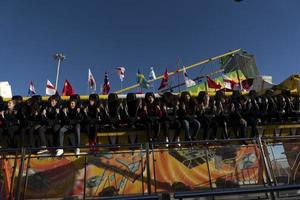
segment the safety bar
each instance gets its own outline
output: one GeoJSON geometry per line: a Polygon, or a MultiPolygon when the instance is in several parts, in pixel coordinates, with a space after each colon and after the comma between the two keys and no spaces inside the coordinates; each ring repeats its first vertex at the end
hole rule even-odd
{"type": "Polygon", "coordinates": [[[107,197],[91,198],[86,198],[86,200],[114,200],[122,199],[123,200],[159,200],[159,195],[135,195],[133,196],[117,196],[107,197]]]}

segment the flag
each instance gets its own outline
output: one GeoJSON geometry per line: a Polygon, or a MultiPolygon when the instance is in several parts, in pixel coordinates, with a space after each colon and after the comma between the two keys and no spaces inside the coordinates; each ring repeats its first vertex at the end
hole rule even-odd
{"type": "Polygon", "coordinates": [[[117,74],[119,75],[121,82],[123,82],[125,75],[125,71],[127,70],[123,67],[117,67],[116,70],[117,70],[117,74]]]}
{"type": "Polygon", "coordinates": [[[103,82],[102,93],[103,95],[107,95],[109,93],[110,89],[110,85],[108,77],[108,73],[106,72],[105,71],[104,84],[103,82]]]}
{"type": "Polygon", "coordinates": [[[75,91],[68,80],[65,80],[64,87],[63,86],[62,96],[70,96],[75,94],[75,91]]]}
{"type": "Polygon", "coordinates": [[[195,84],[196,86],[196,82],[188,77],[188,74],[187,74],[185,66],[183,66],[183,72],[185,83],[187,88],[190,87],[194,86],[195,84]]]}
{"type": "Polygon", "coordinates": [[[92,90],[94,92],[96,92],[96,82],[92,73],[91,72],[90,68],[88,71],[88,85],[91,91],[92,90]]]}
{"type": "Polygon", "coordinates": [[[153,67],[150,68],[149,79],[151,80],[155,80],[156,79],[156,75],[154,71],[153,67]]]}
{"type": "Polygon", "coordinates": [[[165,88],[168,84],[168,80],[169,78],[167,68],[166,69],[164,75],[164,76],[158,89],[159,90],[165,88]]]}
{"type": "Polygon", "coordinates": [[[207,84],[209,88],[217,89],[221,89],[221,85],[218,83],[217,83],[212,79],[208,76],[207,77],[207,84]]]}
{"type": "Polygon", "coordinates": [[[145,79],[144,74],[140,73],[140,72],[138,69],[137,76],[137,83],[141,86],[139,87],[147,89],[151,87],[149,86],[151,86],[149,82],[145,79]]]}
{"type": "Polygon", "coordinates": [[[233,90],[237,85],[238,87],[238,83],[233,80],[226,75],[223,74],[222,77],[223,77],[224,87],[226,90],[233,90]]]}
{"type": "Polygon", "coordinates": [[[52,83],[48,80],[47,79],[46,90],[46,95],[50,95],[48,96],[55,95],[56,94],[56,90],[52,83]]]}
{"type": "Polygon", "coordinates": [[[33,82],[34,81],[30,81],[28,92],[28,95],[31,96],[35,95],[36,93],[35,88],[33,82]]]}

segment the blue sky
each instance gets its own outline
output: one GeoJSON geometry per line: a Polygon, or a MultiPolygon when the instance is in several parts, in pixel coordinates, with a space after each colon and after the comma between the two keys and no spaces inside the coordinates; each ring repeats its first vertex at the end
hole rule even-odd
{"type": "MultiPolygon", "coordinates": [[[[120,82],[113,69],[117,66],[125,66],[127,70],[124,85],[128,86],[136,82],[136,72],[138,68],[148,76],[149,67],[153,66],[157,74],[162,74],[167,66],[169,70],[175,69],[177,57],[180,57],[182,63],[188,65],[203,59],[217,55],[232,49],[242,48],[255,55],[261,74],[272,75],[274,82],[278,83],[293,73],[299,73],[300,57],[300,23],[299,0],[245,0],[237,4],[234,0],[113,0],[108,1],[100,0],[42,0],[0,0],[0,81],[8,80],[12,86],[14,94],[27,95],[29,81],[33,80],[38,93],[44,96],[47,77],[55,83],[56,63],[51,56],[58,51],[62,51],[68,58],[62,63],[59,86],[59,92],[62,88],[63,80],[69,79],[78,94],[87,94],[87,79],[88,67],[92,70],[98,85],[102,84],[105,70],[109,71],[109,76],[113,91],[120,88],[120,82]]],[[[191,78],[199,74],[199,69],[188,73],[191,78]]]]}

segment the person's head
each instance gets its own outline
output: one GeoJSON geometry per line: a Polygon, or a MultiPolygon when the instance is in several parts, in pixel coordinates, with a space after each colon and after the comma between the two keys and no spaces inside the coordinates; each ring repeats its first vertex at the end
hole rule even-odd
{"type": "Polygon", "coordinates": [[[94,106],[98,104],[99,100],[99,96],[96,94],[90,94],[89,97],[89,104],[90,106],[94,106]]]}
{"type": "Polygon", "coordinates": [[[9,100],[7,104],[9,110],[10,110],[14,109],[16,104],[15,100],[9,100]]]}
{"type": "Polygon", "coordinates": [[[239,97],[239,101],[241,105],[244,105],[245,104],[247,99],[246,98],[244,95],[242,95],[239,97]]]}
{"type": "Polygon", "coordinates": [[[70,108],[73,109],[76,107],[76,101],[75,100],[71,100],[70,103],[70,108]]]}
{"type": "Polygon", "coordinates": [[[50,100],[50,103],[51,107],[56,107],[58,102],[57,99],[54,98],[50,100]]]}
{"type": "Polygon", "coordinates": [[[146,103],[152,104],[153,102],[154,104],[155,98],[155,97],[153,93],[146,93],[145,97],[146,101],[146,103]]]}
{"type": "Polygon", "coordinates": [[[92,106],[96,105],[95,104],[95,100],[94,99],[90,99],[89,101],[89,105],[92,106]]]}
{"type": "Polygon", "coordinates": [[[182,92],[181,95],[181,99],[185,102],[189,102],[191,98],[191,96],[189,92],[182,92]]]}

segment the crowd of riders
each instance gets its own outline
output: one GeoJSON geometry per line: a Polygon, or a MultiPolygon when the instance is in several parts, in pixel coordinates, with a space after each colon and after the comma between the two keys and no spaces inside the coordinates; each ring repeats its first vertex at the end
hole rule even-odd
{"type": "MultiPolygon", "coordinates": [[[[173,95],[170,91],[160,95],[152,93],[146,93],[144,98],[138,98],[135,93],[128,93],[124,99],[113,93],[108,95],[108,99],[99,99],[98,94],[90,94],[88,101],[82,101],[79,95],[72,95],[68,101],[63,100],[57,95],[50,96],[47,101],[43,101],[41,96],[37,95],[25,100],[20,96],[15,96],[5,103],[0,97],[0,130],[1,146],[10,148],[23,147],[39,147],[39,153],[48,152],[47,147],[58,147],[55,154],[59,156],[65,153],[63,149],[65,134],[69,135],[68,139],[72,146],[79,147],[82,134],[87,134],[91,151],[98,144],[97,137],[98,132],[123,128],[137,129],[144,130],[148,142],[179,142],[179,135],[182,130],[186,141],[254,137],[258,136],[257,125],[271,123],[298,122],[300,118],[300,97],[292,94],[287,90],[276,96],[272,90],[267,90],[264,95],[258,95],[254,90],[243,96],[240,91],[233,91],[232,95],[228,96],[222,91],[217,91],[214,96],[210,96],[205,92],[200,92],[197,97],[192,97],[188,91],[173,95]],[[246,135],[249,127],[251,135],[246,135]]],[[[136,135],[130,142],[139,142],[136,135]]],[[[79,148],[75,148],[75,155],[80,153],[79,148]]]]}

